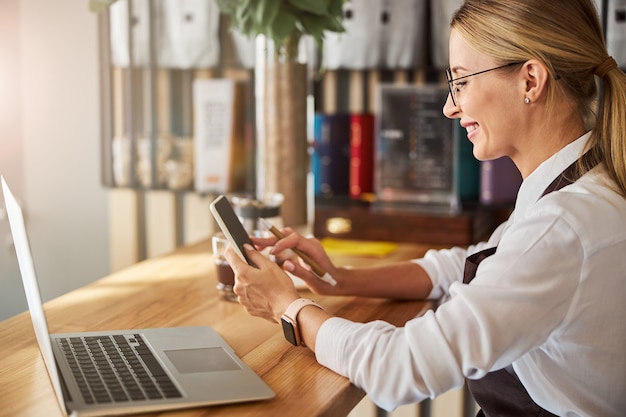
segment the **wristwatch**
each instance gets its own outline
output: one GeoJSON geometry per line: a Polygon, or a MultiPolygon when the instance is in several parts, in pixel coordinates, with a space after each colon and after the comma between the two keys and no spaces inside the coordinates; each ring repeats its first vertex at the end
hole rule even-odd
{"type": "Polygon", "coordinates": [[[297,317],[302,308],[311,305],[321,309],[323,309],[322,307],[310,299],[301,298],[294,301],[290,304],[285,312],[281,317],[281,323],[286,340],[295,346],[304,346],[299,326],[298,327],[297,317]]]}

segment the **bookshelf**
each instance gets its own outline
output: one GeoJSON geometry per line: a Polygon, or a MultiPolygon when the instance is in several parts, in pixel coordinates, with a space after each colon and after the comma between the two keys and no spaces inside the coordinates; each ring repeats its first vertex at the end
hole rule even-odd
{"type": "MultiPolygon", "coordinates": [[[[239,170],[238,187],[231,192],[253,193],[255,188],[255,158],[254,117],[251,109],[255,85],[253,63],[239,57],[238,39],[230,33],[224,15],[219,20],[219,30],[213,34],[221,46],[216,66],[208,64],[178,68],[160,64],[153,54],[154,45],[144,51],[148,64],[142,64],[140,59],[123,64],[115,63],[111,55],[110,15],[102,14],[100,18],[102,70],[102,184],[113,189],[127,188],[139,194],[164,191],[176,199],[175,216],[184,216],[187,195],[205,197],[194,188],[193,181],[173,181],[164,167],[182,167],[194,164],[187,150],[194,134],[193,83],[198,80],[228,78],[236,81],[246,97],[238,111],[246,116],[240,140],[248,147],[244,152],[246,159],[245,167],[239,170]]],[[[315,202],[313,212],[316,233],[322,236],[423,242],[447,244],[466,244],[482,236],[494,226],[492,210],[477,206],[453,216],[419,213],[412,211],[384,211],[372,209],[371,204],[338,196],[327,201],[315,202]],[[347,234],[332,234],[324,224],[339,218],[350,219],[355,227],[347,234]]],[[[311,90],[314,110],[331,114],[375,114],[377,110],[376,95],[380,84],[405,85],[420,85],[428,83],[440,83],[442,79],[437,58],[428,45],[441,42],[431,39],[441,35],[428,33],[438,20],[428,20],[435,2],[409,2],[422,10],[417,14],[426,21],[413,46],[416,52],[410,65],[394,64],[387,59],[378,65],[359,69],[336,68],[317,75],[311,90]]],[[[387,7],[387,28],[377,42],[381,53],[390,39],[395,39],[389,30],[396,18],[404,17],[401,6],[381,0],[381,7],[387,7]]],[[[141,28],[142,24],[128,20],[126,31],[130,33],[141,28]]],[[[131,37],[128,53],[142,51],[131,37]]],[[[149,23],[144,29],[152,36],[154,29],[149,23]]],[[[176,218],[176,225],[183,224],[185,219],[176,218]]],[[[141,11],[132,9],[134,15],[141,11]]]]}

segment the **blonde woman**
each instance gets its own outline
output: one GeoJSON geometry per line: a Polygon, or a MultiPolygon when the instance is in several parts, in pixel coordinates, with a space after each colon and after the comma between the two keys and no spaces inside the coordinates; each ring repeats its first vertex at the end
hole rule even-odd
{"type": "Polygon", "coordinates": [[[297,323],[302,342],[315,352],[318,361],[363,388],[380,407],[390,410],[399,405],[431,398],[467,383],[485,416],[622,416],[626,414],[626,362],[623,355],[626,344],[626,98],[626,77],[607,52],[593,0],[466,0],[451,21],[448,81],[450,92],[443,110],[447,117],[459,119],[479,161],[509,156],[524,177],[511,217],[484,242],[464,248],[428,252],[423,259],[369,269],[339,269],[331,263],[318,242],[287,230],[285,239],[254,239],[258,247],[272,246],[276,254],[295,246],[316,260],[338,281],[336,287],[323,282],[298,263],[287,261],[281,267],[304,279],[314,292],[397,298],[447,298],[438,308],[398,328],[379,321],[362,324],[331,316],[320,308],[302,300],[281,268],[250,248],[248,254],[259,268],[248,267],[230,252],[228,258],[237,273],[235,292],[249,313],[278,322],[285,311],[298,311],[297,323]]]}

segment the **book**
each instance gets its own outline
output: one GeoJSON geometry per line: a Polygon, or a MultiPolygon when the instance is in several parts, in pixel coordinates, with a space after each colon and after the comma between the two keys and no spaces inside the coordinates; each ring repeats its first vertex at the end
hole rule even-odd
{"type": "Polygon", "coordinates": [[[497,159],[482,161],[480,163],[480,203],[486,205],[495,205],[510,204],[514,202],[517,196],[517,193],[522,182],[521,174],[511,159],[507,157],[502,157],[497,159]]]}
{"type": "Polygon", "coordinates": [[[456,180],[458,184],[458,192],[460,199],[464,202],[476,202],[479,200],[480,186],[480,162],[473,156],[473,145],[467,138],[466,130],[461,125],[458,119],[455,124],[454,132],[457,149],[456,161],[457,167],[456,173],[457,177],[456,180]]]}
{"type": "Polygon", "coordinates": [[[331,198],[337,196],[347,196],[349,192],[350,154],[350,114],[334,114],[316,113],[314,117],[313,130],[313,144],[312,169],[314,180],[314,193],[315,197],[331,198]]]}
{"type": "Polygon", "coordinates": [[[351,198],[358,199],[373,193],[374,140],[374,115],[369,113],[350,114],[350,163],[349,186],[349,194],[351,198]]]}
{"type": "Polygon", "coordinates": [[[244,101],[246,90],[250,86],[245,83],[227,79],[196,79],[193,84],[194,130],[194,186],[196,191],[202,193],[224,193],[246,189],[246,174],[247,156],[250,152],[246,129],[249,123],[246,116],[244,101]]]}

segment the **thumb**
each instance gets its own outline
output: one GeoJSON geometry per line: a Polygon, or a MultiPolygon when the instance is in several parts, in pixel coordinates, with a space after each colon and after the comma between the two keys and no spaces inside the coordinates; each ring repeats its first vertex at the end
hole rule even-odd
{"type": "Polygon", "coordinates": [[[250,244],[247,243],[243,245],[244,252],[245,250],[245,255],[250,262],[252,266],[259,268],[262,263],[268,259],[260,252],[250,244]]]}

